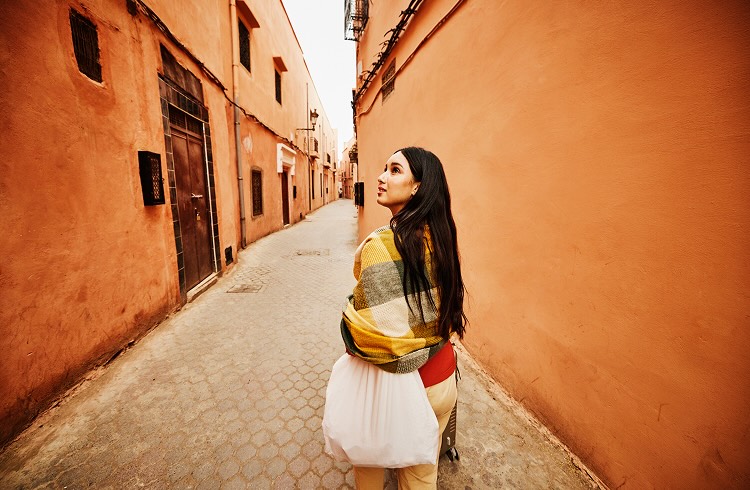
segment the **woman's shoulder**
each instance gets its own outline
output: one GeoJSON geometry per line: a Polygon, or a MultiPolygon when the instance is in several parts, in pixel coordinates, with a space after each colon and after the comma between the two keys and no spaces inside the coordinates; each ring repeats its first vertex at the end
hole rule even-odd
{"type": "Polygon", "coordinates": [[[375,237],[392,236],[393,232],[390,226],[391,225],[384,225],[370,233],[369,237],[375,237]]]}
{"type": "Polygon", "coordinates": [[[358,247],[358,251],[360,251],[371,242],[381,243],[384,242],[393,241],[393,233],[391,228],[387,224],[371,232],[362,242],[358,247]]]}
{"type": "Polygon", "coordinates": [[[362,256],[364,251],[367,258],[367,262],[371,261],[373,256],[377,256],[382,255],[387,252],[389,248],[388,244],[393,242],[392,231],[390,226],[386,225],[379,228],[370,233],[359,245],[355,252],[354,261],[354,275],[356,279],[360,279],[362,256]]]}

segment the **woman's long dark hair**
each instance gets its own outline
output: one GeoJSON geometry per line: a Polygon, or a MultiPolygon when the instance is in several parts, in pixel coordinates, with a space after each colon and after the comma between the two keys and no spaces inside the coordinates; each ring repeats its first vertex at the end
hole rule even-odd
{"type": "Polygon", "coordinates": [[[420,183],[418,190],[397,214],[392,217],[390,225],[394,233],[396,247],[403,260],[404,265],[403,288],[410,308],[408,291],[417,292],[417,305],[423,321],[424,317],[421,299],[421,291],[426,291],[430,303],[434,308],[435,304],[429,290],[429,281],[425,274],[424,228],[428,225],[431,241],[431,254],[432,270],[439,298],[438,331],[441,336],[447,339],[453,331],[462,339],[468,322],[463,310],[464,289],[458,252],[456,226],[452,216],[449,190],[442,164],[436,155],[420,147],[408,147],[400,150],[408,162],[415,181],[420,183]]]}

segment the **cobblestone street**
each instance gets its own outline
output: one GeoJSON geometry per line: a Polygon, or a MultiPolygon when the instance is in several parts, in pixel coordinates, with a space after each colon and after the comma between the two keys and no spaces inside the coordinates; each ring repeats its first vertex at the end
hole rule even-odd
{"type": "MultiPolygon", "coordinates": [[[[340,311],[354,283],[351,271],[356,235],[356,210],[350,201],[341,199],[311,214],[302,222],[258,241],[240,253],[238,265],[206,292],[171,317],[45,415],[0,455],[0,488],[345,488],[355,486],[349,464],[337,463],[324,453],[321,426],[326,383],[333,363],[344,351],[339,332],[340,311]]],[[[597,486],[577,465],[569,453],[550,441],[475,365],[464,350],[459,351],[459,366],[463,376],[459,385],[458,438],[459,461],[440,460],[439,488],[546,488],[576,489],[597,486]]],[[[386,485],[396,488],[391,475],[386,485]]]]}

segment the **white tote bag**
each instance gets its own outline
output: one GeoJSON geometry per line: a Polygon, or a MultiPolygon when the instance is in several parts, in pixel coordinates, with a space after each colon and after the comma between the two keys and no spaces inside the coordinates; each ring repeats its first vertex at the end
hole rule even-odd
{"type": "Polygon", "coordinates": [[[390,373],[356,357],[344,354],[333,366],[326,392],[326,400],[322,425],[325,441],[325,451],[339,461],[347,461],[356,466],[396,468],[436,462],[439,448],[438,422],[427,396],[423,383],[417,371],[406,374],[390,373]]]}

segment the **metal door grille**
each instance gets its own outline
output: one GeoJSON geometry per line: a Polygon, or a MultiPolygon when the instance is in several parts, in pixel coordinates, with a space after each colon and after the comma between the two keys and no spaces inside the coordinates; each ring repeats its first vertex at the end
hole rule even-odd
{"type": "Polygon", "coordinates": [[[88,77],[98,82],[102,82],[101,66],[99,61],[100,55],[98,43],[98,36],[96,26],[88,19],[71,8],[70,13],[70,22],[75,56],[79,70],[88,77]]]}
{"type": "Polygon", "coordinates": [[[184,113],[170,107],[169,114],[169,120],[171,124],[177,127],[184,129],[186,128],[185,116],[184,113]]]}
{"type": "Polygon", "coordinates": [[[203,130],[201,121],[189,115],[174,107],[169,107],[169,120],[172,125],[195,135],[202,136],[203,130]]]}

